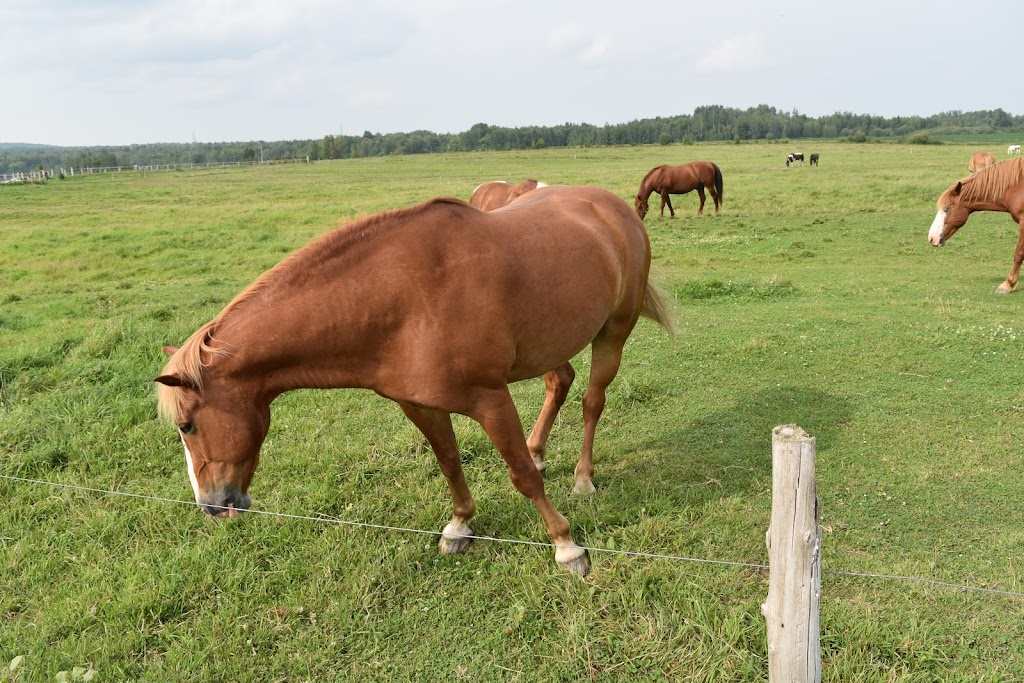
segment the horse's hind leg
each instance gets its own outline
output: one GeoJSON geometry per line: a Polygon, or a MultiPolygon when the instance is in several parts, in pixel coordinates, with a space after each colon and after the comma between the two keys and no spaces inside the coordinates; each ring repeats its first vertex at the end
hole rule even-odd
{"type": "Polygon", "coordinates": [[[1021,267],[1024,262],[1024,219],[1019,223],[1019,239],[1015,250],[1013,263],[1009,274],[1007,278],[996,290],[997,293],[1006,294],[1012,292],[1016,287],[1021,267]]]}
{"type": "Polygon", "coordinates": [[[547,467],[545,460],[546,447],[550,432],[559,410],[564,403],[567,397],[576,373],[570,363],[567,362],[544,375],[546,394],[544,404],[536,422],[527,441],[527,445],[532,458],[538,470],[543,473],[547,467]]]}
{"type": "Polygon", "coordinates": [[[700,203],[698,211],[698,216],[702,215],[706,199],[704,188],[700,186],[696,187],[699,197],[700,203]]]}
{"type": "Polygon", "coordinates": [[[471,542],[472,529],[467,525],[469,520],[475,513],[476,507],[465,480],[460,457],[449,414],[442,412],[414,407],[406,404],[400,404],[404,413],[426,437],[432,448],[441,470],[447,481],[453,500],[453,515],[449,524],[444,528],[439,543],[439,551],[444,554],[454,554],[464,552],[471,542]]]}
{"type": "Polygon", "coordinates": [[[597,424],[603,412],[606,401],[606,389],[614,379],[620,367],[623,347],[631,326],[620,336],[613,336],[606,333],[594,340],[592,347],[592,362],[588,387],[583,398],[584,436],[580,459],[575,470],[575,480],[574,493],[580,494],[592,493],[595,489],[593,482],[593,447],[597,424]]]}
{"type": "Polygon", "coordinates": [[[716,190],[712,184],[706,187],[708,191],[711,195],[714,205],[716,214],[720,212],[720,198],[716,190]]]}

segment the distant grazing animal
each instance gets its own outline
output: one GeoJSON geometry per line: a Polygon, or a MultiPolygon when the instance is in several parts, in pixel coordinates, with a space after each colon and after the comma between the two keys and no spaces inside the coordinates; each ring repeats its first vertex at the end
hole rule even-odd
{"type": "Polygon", "coordinates": [[[460,553],[468,547],[475,504],[465,480],[450,414],[463,414],[479,422],[506,463],[513,485],[536,506],[554,543],[557,564],[584,576],[590,567],[587,551],[574,543],[568,523],[547,498],[542,475],[548,435],[575,377],[570,360],[588,344],[592,345],[589,384],[583,396],[584,443],[575,472],[577,493],[593,491],[593,441],[607,391],[621,364],[623,346],[641,315],[672,329],[666,299],[648,280],[652,249],[644,226],[623,200],[600,187],[544,187],[504,208],[486,214],[457,199],[439,198],[408,209],[381,213],[332,231],[283,260],[238,295],[212,320],[193,333],[180,348],[164,347],[170,358],[157,379],[159,410],[180,432],[196,503],[211,516],[234,517],[250,506],[249,488],[271,420],[270,403],[283,392],[304,388],[366,388],[395,401],[430,443],[453,498],[453,514],[438,543],[441,553],[460,553]],[[526,438],[508,384],[544,375],[546,399],[532,433],[526,438]]]}
{"type": "Polygon", "coordinates": [[[1017,285],[1019,272],[1024,258],[1024,156],[998,163],[961,180],[943,192],[937,202],[938,211],[929,232],[929,241],[934,247],[942,246],[967,221],[970,214],[975,211],[999,211],[1008,212],[1019,227],[1018,240],[1011,269],[1007,279],[996,289],[997,293],[1011,293],[1017,285]]]}
{"type": "Polygon", "coordinates": [[[973,174],[996,163],[996,156],[990,152],[984,151],[980,151],[973,154],[969,163],[969,172],[973,174]]]}
{"type": "Polygon", "coordinates": [[[723,198],[723,179],[721,171],[717,165],[709,161],[697,161],[677,166],[661,165],[648,172],[642,181],[634,201],[635,210],[641,219],[645,218],[649,208],[648,199],[653,192],[659,193],[661,200],[660,216],[664,217],[664,207],[668,205],[671,217],[675,217],[670,198],[670,194],[685,194],[696,189],[701,200],[697,216],[702,215],[705,202],[705,188],[710,192],[715,206],[715,212],[719,213],[723,198]]]}
{"type": "Polygon", "coordinates": [[[516,185],[503,181],[491,181],[481,184],[473,191],[470,201],[471,205],[485,211],[490,211],[507,205],[514,199],[539,187],[546,187],[545,183],[532,179],[528,179],[516,185]]]}
{"type": "Polygon", "coordinates": [[[798,152],[796,153],[790,153],[787,157],[787,161],[790,163],[794,163],[799,160],[803,165],[804,157],[803,153],[798,152]]]}
{"type": "Polygon", "coordinates": [[[1008,155],[1021,155],[1021,145],[1019,144],[1009,145],[1007,152],[1008,155]]]}
{"type": "Polygon", "coordinates": [[[819,154],[817,153],[812,153],[809,158],[809,163],[813,166],[817,166],[819,161],[819,154]]]}

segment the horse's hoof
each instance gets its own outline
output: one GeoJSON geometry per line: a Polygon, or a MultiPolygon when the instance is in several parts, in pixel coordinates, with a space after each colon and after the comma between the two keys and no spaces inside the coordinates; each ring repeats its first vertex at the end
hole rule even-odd
{"type": "Polygon", "coordinates": [[[578,479],[575,484],[573,491],[573,495],[588,495],[595,492],[595,487],[590,479],[578,479]]]}
{"type": "Polygon", "coordinates": [[[573,546],[573,548],[560,548],[556,550],[556,560],[560,566],[569,571],[583,577],[587,576],[591,565],[589,556],[589,552],[585,549],[573,546]],[[566,555],[572,559],[565,559],[566,555]]]}
{"type": "Polygon", "coordinates": [[[1008,284],[1004,283],[997,288],[996,293],[999,294],[1008,294],[1013,292],[1015,288],[1007,285],[1008,284]]]}
{"type": "Polygon", "coordinates": [[[472,530],[467,526],[456,527],[450,524],[443,530],[438,546],[440,554],[459,554],[463,553],[467,550],[473,539],[468,536],[472,536],[472,530]]]}

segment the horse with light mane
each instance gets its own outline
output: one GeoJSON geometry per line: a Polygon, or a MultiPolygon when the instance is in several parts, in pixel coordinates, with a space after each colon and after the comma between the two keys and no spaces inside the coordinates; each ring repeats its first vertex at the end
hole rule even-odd
{"type": "Polygon", "coordinates": [[[716,213],[719,213],[723,195],[723,179],[721,171],[717,165],[709,161],[697,161],[678,166],[662,165],[654,168],[646,174],[641,183],[637,194],[634,199],[634,206],[640,218],[644,219],[649,209],[649,197],[654,192],[660,193],[661,201],[660,215],[664,218],[664,207],[668,205],[671,217],[675,217],[669,194],[685,194],[696,189],[700,199],[697,216],[702,215],[705,202],[705,187],[711,195],[714,202],[716,213]]]}
{"type": "Polygon", "coordinates": [[[478,186],[473,192],[469,204],[484,211],[490,211],[505,206],[518,197],[539,187],[546,187],[545,183],[530,178],[516,185],[505,181],[489,181],[478,186]]]}
{"type": "Polygon", "coordinates": [[[304,388],[366,388],[394,401],[429,441],[453,498],[453,514],[438,543],[441,553],[463,552],[472,533],[468,523],[477,508],[465,480],[450,414],[463,414],[479,422],[506,463],[513,485],[535,505],[555,546],[557,564],[585,576],[590,567],[588,553],[574,542],[568,523],[546,497],[542,474],[548,435],[575,376],[569,360],[589,344],[593,353],[589,382],[583,397],[584,438],[575,476],[577,493],[593,491],[593,443],[608,387],[619,370],[624,344],[641,315],[672,331],[666,298],[648,279],[652,251],[643,223],[623,200],[601,188],[554,186],[533,191],[504,208],[486,214],[457,199],[439,198],[411,208],[382,213],[332,231],[283,260],[235,297],[213,320],[197,329],[180,348],[164,347],[170,358],[157,381],[160,414],[179,428],[196,502],[208,515],[233,517],[250,506],[249,488],[271,420],[270,403],[283,392],[304,388]],[[530,437],[526,439],[508,384],[544,375],[545,402],[530,437]]]}
{"type": "Polygon", "coordinates": [[[1021,144],[1013,144],[1008,147],[1007,154],[1010,155],[1021,155],[1021,144]]]}
{"type": "Polygon", "coordinates": [[[996,158],[993,153],[986,151],[980,151],[973,154],[969,163],[969,172],[973,174],[996,163],[996,158]]]}
{"type": "Polygon", "coordinates": [[[970,214],[976,211],[999,211],[1009,213],[1018,226],[1018,239],[1010,272],[1007,278],[997,289],[997,293],[1010,293],[1015,289],[1024,256],[1024,157],[998,163],[961,180],[943,192],[937,202],[937,213],[929,232],[929,242],[936,247],[942,246],[968,219],[970,214]]]}

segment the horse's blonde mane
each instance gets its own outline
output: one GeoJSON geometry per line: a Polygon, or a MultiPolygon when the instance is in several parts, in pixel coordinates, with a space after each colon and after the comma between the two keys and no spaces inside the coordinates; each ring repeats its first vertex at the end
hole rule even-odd
{"type": "MultiPolygon", "coordinates": [[[[437,198],[416,206],[384,212],[360,219],[332,231],[294,252],[262,275],[240,293],[212,320],[195,331],[173,355],[163,369],[162,375],[175,375],[186,384],[194,387],[201,392],[203,388],[203,370],[216,356],[229,354],[230,350],[224,346],[214,347],[213,342],[218,329],[226,319],[266,292],[308,275],[339,254],[344,253],[349,245],[366,239],[393,225],[415,218],[438,206],[447,206],[459,210],[471,207],[463,201],[455,198],[437,198]]],[[[179,392],[177,388],[157,383],[158,415],[171,422],[177,422],[179,411],[179,392]]]]}
{"type": "MultiPolygon", "coordinates": [[[[999,197],[1009,188],[1024,181],[1024,156],[1000,162],[979,171],[973,175],[960,181],[961,186],[960,201],[982,201],[989,200],[999,197]]],[[[942,208],[948,205],[948,198],[956,184],[941,195],[938,202],[938,208],[942,208]]]]}

